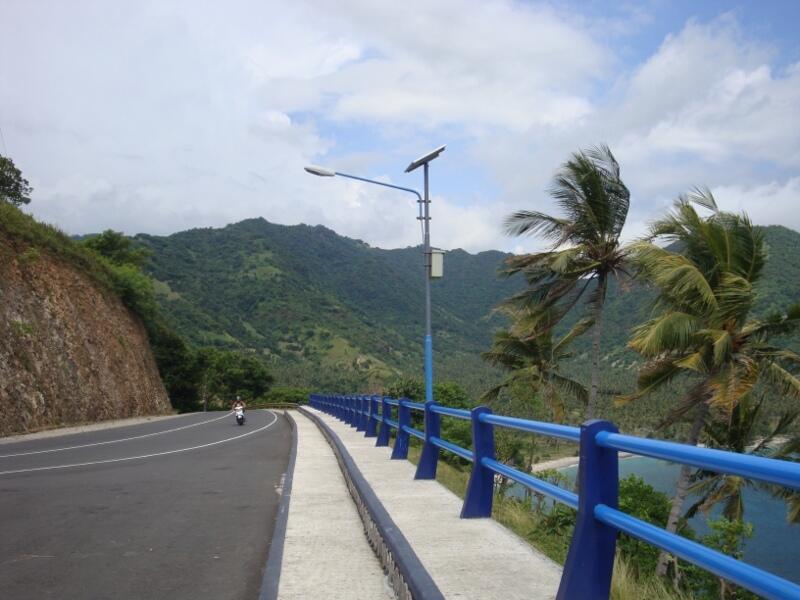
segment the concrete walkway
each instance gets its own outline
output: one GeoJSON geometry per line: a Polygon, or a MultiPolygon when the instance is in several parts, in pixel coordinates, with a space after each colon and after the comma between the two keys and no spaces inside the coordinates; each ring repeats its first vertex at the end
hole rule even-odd
{"type": "MultiPolygon", "coordinates": [[[[415,466],[408,461],[390,460],[391,448],[375,448],[375,438],[365,438],[363,433],[320,411],[314,411],[342,440],[358,467],[445,597],[449,599],[547,599],[555,597],[561,575],[561,567],[531,547],[509,530],[490,519],[459,519],[462,500],[435,481],[414,481],[415,466]]],[[[298,465],[303,464],[298,455],[298,465]]]]}
{"type": "Polygon", "coordinates": [[[380,600],[394,597],[379,562],[367,540],[361,520],[348,490],[332,449],[317,427],[308,417],[295,413],[297,441],[297,452],[280,574],[278,598],[288,600],[328,599],[355,600],[380,600]]]}

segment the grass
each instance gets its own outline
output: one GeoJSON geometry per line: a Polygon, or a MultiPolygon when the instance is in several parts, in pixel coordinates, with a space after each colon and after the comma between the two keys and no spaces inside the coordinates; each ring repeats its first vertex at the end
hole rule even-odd
{"type": "Polygon", "coordinates": [[[11,320],[10,323],[12,329],[16,334],[21,336],[32,335],[34,332],[34,327],[28,323],[20,320],[11,320]]]}
{"type": "Polygon", "coordinates": [[[34,247],[26,249],[22,254],[22,263],[30,263],[38,259],[40,250],[45,250],[75,267],[110,290],[114,291],[114,276],[112,270],[106,265],[89,249],[77,243],[56,227],[38,222],[32,217],[9,203],[0,202],[0,232],[7,234],[12,240],[20,240],[34,247]]]}
{"type": "Polygon", "coordinates": [[[623,559],[618,554],[615,561],[610,598],[614,600],[632,600],[636,599],[659,600],[688,600],[690,596],[668,587],[665,581],[654,574],[646,577],[637,577],[623,559]]]}

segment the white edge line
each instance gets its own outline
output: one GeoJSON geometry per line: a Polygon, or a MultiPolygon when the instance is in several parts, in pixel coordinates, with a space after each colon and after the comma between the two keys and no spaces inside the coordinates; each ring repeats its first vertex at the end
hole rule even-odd
{"type": "Polygon", "coordinates": [[[7,458],[65,451],[90,447],[104,445],[145,438],[181,430],[213,422],[227,417],[233,413],[229,412],[220,417],[171,429],[135,436],[106,441],[59,448],[0,455],[0,459],[7,458]]]}
{"type": "Polygon", "coordinates": [[[243,438],[254,434],[264,430],[273,425],[277,420],[277,414],[268,410],[273,417],[273,421],[264,426],[244,434],[201,445],[162,452],[136,456],[81,463],[40,467],[25,469],[5,471],[0,471],[0,476],[5,475],[70,468],[95,465],[112,463],[156,457],[161,456],[185,452],[204,448],[243,438]]]}

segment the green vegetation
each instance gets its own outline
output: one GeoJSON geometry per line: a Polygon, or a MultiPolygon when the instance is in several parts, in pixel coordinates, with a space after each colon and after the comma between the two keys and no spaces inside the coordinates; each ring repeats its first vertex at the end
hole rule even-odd
{"type": "Polygon", "coordinates": [[[596,413],[599,387],[603,307],[610,280],[625,273],[626,249],[620,244],[620,236],[626,221],[630,202],[630,193],[620,178],[620,166],[606,145],[573,154],[554,178],[550,194],[566,217],[556,217],[536,211],[521,210],[506,218],[506,231],[513,235],[534,234],[551,243],[551,247],[545,251],[511,257],[506,261],[509,274],[522,273],[528,285],[526,289],[506,301],[504,305],[521,310],[514,318],[517,326],[529,331],[548,331],[576,306],[590,288],[588,299],[590,315],[578,326],[583,334],[590,324],[593,332],[591,355],[591,382],[586,409],[586,419],[593,419],[596,413]]]}
{"type": "MultiPolygon", "coordinates": [[[[513,384],[525,383],[536,396],[549,399],[555,386],[548,378],[569,355],[556,350],[552,340],[554,323],[567,333],[563,339],[570,343],[593,325],[590,395],[585,417],[593,418],[599,377],[600,318],[607,293],[623,291],[607,285],[606,276],[632,273],[652,310],[631,329],[627,345],[644,360],[629,365],[639,373],[635,384],[604,392],[616,396],[618,407],[655,399],[657,421],[650,430],[679,425],[674,432],[694,446],[705,438],[715,447],[742,452],[764,453],[769,442],[789,431],[799,412],[784,406],[800,400],[799,354],[790,349],[788,337],[800,324],[799,294],[789,294],[792,303],[757,317],[752,316],[759,299],[758,287],[767,259],[764,230],[754,227],[746,216],[720,211],[710,192],[698,190],[677,200],[671,213],[653,223],[647,238],[620,249],[617,238],[627,212],[627,191],[618,179],[619,169],[608,151],[606,166],[596,172],[600,154],[577,153],[557,177],[552,194],[569,217],[562,219],[527,211],[516,212],[508,221],[510,233],[534,232],[553,242],[553,250],[508,259],[509,271],[523,273],[529,287],[504,302],[512,321],[508,331],[496,334],[494,348],[483,357],[512,373],[502,385],[489,391],[491,396],[501,389],[516,394],[513,384]],[[591,320],[564,319],[590,285],[591,320]],[[769,421],[759,417],[764,405],[770,405],[769,421]],[[697,207],[709,212],[706,217],[697,212],[697,207]],[[756,433],[769,432],[759,441],[756,433]]],[[[738,558],[743,542],[753,531],[744,520],[743,489],[755,484],[745,479],[700,471],[683,465],[672,502],[639,480],[628,481],[620,496],[624,511],[686,536],[685,518],[722,503],[726,519],[709,523],[714,532],[702,541],[738,558]],[[684,514],[683,505],[691,484],[701,498],[684,514]]],[[[619,550],[634,577],[665,577],[670,569],[674,585],[701,597],[742,598],[750,595],[731,584],[692,568],[682,568],[677,559],[622,535],[619,550]]],[[[555,506],[540,516],[538,538],[554,533],[568,539],[572,511],[555,506]]],[[[797,494],[770,490],[787,501],[791,517],[797,505],[797,494]]],[[[583,401],[585,391],[571,379],[573,402],[583,401]]],[[[777,452],[789,457],[798,447],[794,437],[777,452]]],[[[626,364],[615,360],[612,367],[626,364]]]]}
{"type": "MultiPolygon", "coordinates": [[[[198,229],[163,237],[140,235],[135,239],[154,253],[145,269],[158,281],[156,292],[161,309],[174,327],[193,345],[252,352],[264,358],[280,385],[324,389],[377,390],[400,375],[415,375],[422,363],[423,289],[419,247],[387,251],[371,247],[359,241],[344,238],[323,227],[273,225],[261,219],[252,219],[220,229],[198,229]]],[[[497,271],[505,255],[499,252],[485,252],[474,256],[460,250],[448,253],[448,277],[433,283],[436,373],[446,379],[457,380],[467,387],[473,400],[486,389],[486,382],[496,381],[499,373],[481,361],[479,355],[491,339],[492,329],[504,323],[500,315],[490,315],[493,306],[520,287],[516,279],[497,280],[497,271]]]]}
{"type": "MultiPolygon", "coordinates": [[[[722,421],[729,430],[732,426],[731,416],[738,405],[770,387],[781,396],[795,401],[800,400],[800,380],[788,370],[800,363],[800,355],[770,343],[770,338],[791,332],[800,322],[800,304],[791,305],[786,314],[771,314],[762,319],[752,319],[750,315],[756,296],[754,285],[760,277],[766,259],[761,232],[754,228],[745,215],[736,215],[720,211],[710,192],[697,192],[676,201],[673,212],[651,225],[650,240],[633,245],[633,261],[641,275],[657,289],[656,315],[634,329],[629,345],[648,360],[639,373],[636,392],[620,397],[624,402],[641,398],[681,376],[688,378],[686,390],[666,417],[667,422],[691,417],[692,425],[686,441],[695,446],[708,422],[722,421]],[[677,243],[682,251],[677,253],[656,245],[655,240],[677,243]],[[711,212],[710,216],[703,218],[696,212],[695,205],[711,212]]],[[[668,531],[676,531],[693,468],[683,466],[667,524],[668,531]]],[[[667,574],[667,556],[663,555],[659,563],[658,575],[667,574]]]]}
{"type": "Polygon", "coordinates": [[[576,324],[568,333],[553,341],[553,326],[547,316],[536,316],[536,321],[544,327],[543,334],[531,337],[527,331],[532,311],[524,309],[511,315],[518,317],[507,332],[503,330],[496,332],[491,350],[482,355],[485,360],[509,373],[503,382],[487,391],[482,398],[490,402],[496,401],[500,393],[516,385],[527,385],[532,393],[544,398],[551,411],[550,419],[557,423],[563,422],[566,411],[564,396],[566,394],[585,404],[588,399],[586,388],[574,379],[559,373],[559,364],[573,355],[567,351],[571,342],[586,331],[592,324],[592,319],[585,319],[576,324]]]}
{"type": "MultiPolygon", "coordinates": [[[[108,293],[114,294],[140,318],[145,326],[159,371],[173,405],[180,410],[196,410],[210,401],[211,406],[227,406],[236,394],[250,399],[265,396],[273,379],[264,361],[249,353],[190,347],[164,318],[157,302],[154,281],[140,269],[149,256],[149,251],[118,232],[107,231],[97,236],[91,236],[79,242],[67,236],[55,227],[40,223],[8,202],[0,202],[0,231],[10,242],[23,244],[17,256],[21,265],[30,266],[38,260],[43,252],[67,263],[97,283],[108,293]]],[[[16,321],[11,328],[21,336],[31,334],[33,325],[16,321]]]]}
{"type": "Polygon", "coordinates": [[[263,361],[253,355],[232,351],[225,351],[207,347],[191,348],[165,321],[157,304],[154,281],[140,269],[150,256],[150,251],[117,232],[108,230],[98,235],[88,237],[80,243],[95,252],[113,273],[114,288],[124,303],[140,316],[145,324],[161,375],[174,406],[181,410],[226,408],[237,395],[248,401],[260,398],[268,391],[273,379],[263,361]]]}
{"type": "MultiPolygon", "coordinates": [[[[318,390],[379,392],[397,378],[421,375],[423,316],[420,247],[385,251],[339,236],[324,227],[274,225],[255,218],[220,229],[197,229],[164,237],[140,235],[135,239],[154,253],[144,269],[156,279],[156,299],[168,323],[193,346],[250,352],[265,360],[278,385],[318,390]],[[242,275],[253,267],[256,256],[281,272],[268,280],[242,275]]],[[[493,332],[507,324],[506,317],[492,309],[524,287],[521,277],[497,278],[508,254],[487,251],[474,255],[458,250],[447,253],[447,277],[433,283],[434,333],[434,373],[437,381],[458,381],[475,406],[486,391],[504,381],[501,370],[481,360],[480,354],[491,347],[493,332]]],[[[613,396],[635,390],[637,372],[644,360],[626,345],[632,325],[647,319],[654,293],[643,281],[623,277],[610,279],[603,310],[601,370],[597,414],[612,420],[629,433],[648,434],[656,428],[683,384],[679,379],[644,401],[615,406],[613,396]]],[[[764,316],[771,306],[764,289],[785,298],[800,298],[800,278],[787,277],[800,266],[800,234],[778,226],[760,228],[770,253],[761,279],[755,284],[756,298],[753,315],[764,316]]],[[[591,380],[591,335],[575,337],[568,348],[573,357],[562,362],[558,372],[588,388],[591,380]]],[[[776,398],[762,411],[758,431],[766,434],[770,418],[790,408],[790,401],[776,398]]],[[[564,422],[581,422],[586,405],[564,392],[564,422]]],[[[575,310],[554,329],[554,339],[564,336],[584,315],[575,310]]],[[[658,433],[662,438],[684,437],[687,427],[679,422],[658,433]]],[[[545,411],[536,414],[545,420],[553,416],[545,411]]],[[[523,392],[530,402],[530,386],[523,392]]]]}
{"type": "Polygon", "coordinates": [[[30,203],[30,195],[33,191],[27,180],[23,177],[21,172],[15,165],[12,159],[6,156],[0,155],[0,202],[17,206],[30,203]]]}

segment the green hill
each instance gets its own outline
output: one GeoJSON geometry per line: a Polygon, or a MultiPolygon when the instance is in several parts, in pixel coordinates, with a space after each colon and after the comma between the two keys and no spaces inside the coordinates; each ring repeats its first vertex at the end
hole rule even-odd
{"type": "MultiPolygon", "coordinates": [[[[250,349],[270,361],[280,382],[321,386],[344,381],[363,385],[365,379],[375,382],[402,374],[418,375],[421,367],[424,318],[422,257],[420,247],[386,251],[339,235],[324,227],[274,225],[261,219],[251,219],[220,229],[196,229],[164,237],[141,235],[136,238],[154,252],[148,271],[156,279],[156,290],[165,313],[179,331],[195,344],[250,349]]],[[[479,381],[493,375],[478,357],[490,341],[492,329],[500,325],[499,319],[490,315],[492,307],[522,284],[517,280],[497,279],[497,270],[505,255],[495,251],[472,255],[458,249],[447,254],[444,279],[432,282],[435,361],[436,372],[455,378],[479,381]]]]}
{"type": "MultiPolygon", "coordinates": [[[[258,218],[216,229],[196,229],[164,237],[140,235],[136,238],[154,252],[149,266],[163,310],[176,328],[194,344],[250,350],[268,360],[279,383],[341,389],[345,384],[360,389],[400,375],[421,376],[423,321],[423,284],[420,247],[386,251],[339,235],[324,227],[274,225],[258,218]]],[[[432,284],[435,362],[436,377],[458,380],[476,395],[498,376],[478,356],[488,347],[493,329],[503,325],[499,317],[491,315],[493,306],[522,287],[522,280],[497,278],[497,271],[507,254],[489,250],[475,255],[456,249],[445,257],[445,277],[432,284]]],[[[625,369],[631,375],[613,383],[615,389],[631,380],[636,356],[625,348],[630,328],[648,315],[650,294],[635,282],[625,281],[613,284],[606,309],[603,346],[609,366],[625,369]]],[[[778,225],[764,228],[770,254],[755,313],[787,306],[800,298],[800,233],[778,225]]],[[[584,371],[579,355],[588,349],[588,339],[578,342],[575,370],[584,371]]]]}

